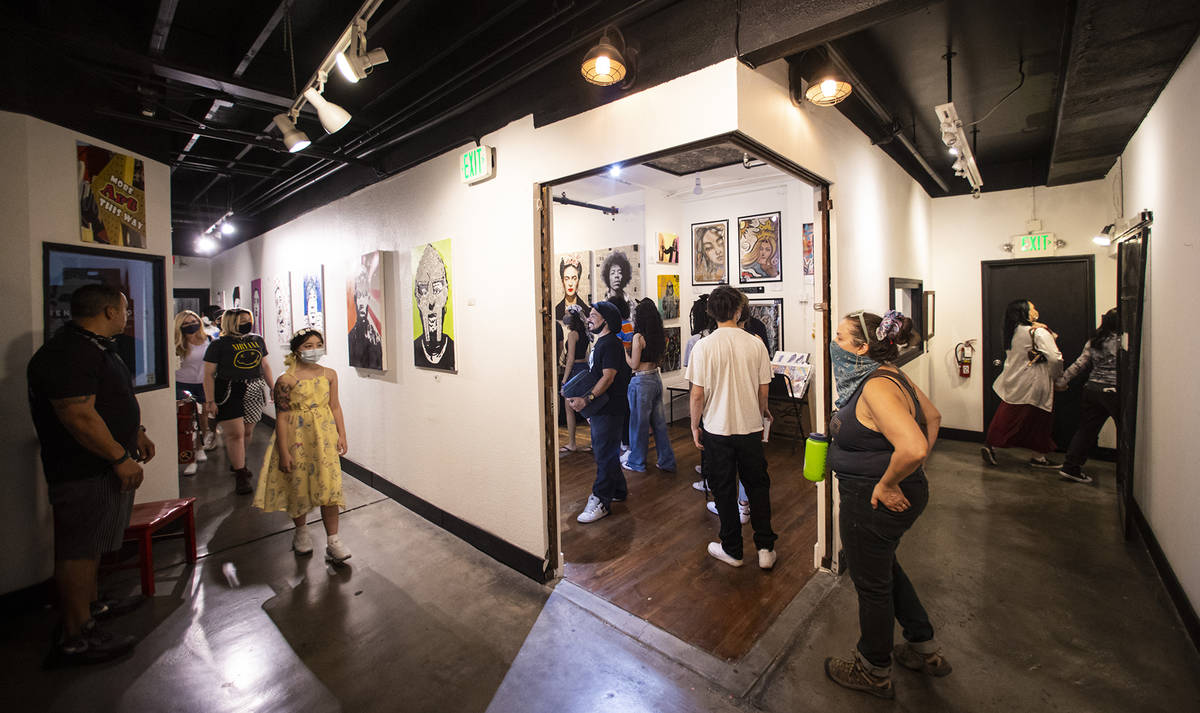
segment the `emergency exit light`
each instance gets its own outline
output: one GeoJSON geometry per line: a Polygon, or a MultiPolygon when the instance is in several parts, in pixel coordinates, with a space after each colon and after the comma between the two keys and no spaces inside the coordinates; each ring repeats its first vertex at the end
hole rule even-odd
{"type": "Polygon", "coordinates": [[[495,173],[494,156],[494,148],[486,145],[479,145],[462,154],[460,163],[461,179],[463,183],[473,184],[493,177],[495,173]]]}
{"type": "Polygon", "coordinates": [[[1025,255],[1031,256],[1054,255],[1058,246],[1058,242],[1053,233],[1039,233],[1014,236],[1013,243],[1016,247],[1016,252],[1025,255]]]}

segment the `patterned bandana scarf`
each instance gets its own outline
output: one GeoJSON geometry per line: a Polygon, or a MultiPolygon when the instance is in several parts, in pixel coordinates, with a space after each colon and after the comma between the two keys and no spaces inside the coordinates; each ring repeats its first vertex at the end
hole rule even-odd
{"type": "Polygon", "coordinates": [[[837,394],[835,401],[835,408],[840,409],[846,405],[861,384],[880,364],[867,357],[854,354],[843,349],[835,342],[831,342],[829,350],[837,394]]]}

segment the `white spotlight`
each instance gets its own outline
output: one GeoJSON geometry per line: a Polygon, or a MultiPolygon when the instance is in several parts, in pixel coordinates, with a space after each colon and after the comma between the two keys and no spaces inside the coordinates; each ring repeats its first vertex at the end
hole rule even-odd
{"type": "Polygon", "coordinates": [[[304,97],[316,110],[320,121],[326,132],[332,134],[344,127],[349,121],[351,116],[346,110],[338,105],[326,100],[316,88],[310,87],[304,91],[304,97]]]}
{"type": "Polygon", "coordinates": [[[206,253],[213,253],[217,248],[218,244],[215,239],[206,235],[201,235],[196,242],[196,247],[199,252],[206,253]]]}
{"type": "Polygon", "coordinates": [[[277,114],[273,120],[283,136],[283,142],[288,151],[294,153],[302,150],[310,145],[311,141],[303,131],[297,129],[290,117],[286,114],[277,114]]]}
{"type": "Polygon", "coordinates": [[[221,226],[221,230],[222,234],[227,235],[232,235],[236,232],[236,228],[232,223],[228,222],[223,222],[221,226]]]}
{"type": "Polygon", "coordinates": [[[622,169],[619,164],[613,164],[608,171],[608,175],[613,178],[617,178],[621,175],[622,169]]]}
{"type": "Polygon", "coordinates": [[[356,83],[368,75],[372,67],[390,61],[384,49],[378,48],[367,51],[365,38],[366,24],[363,20],[356,20],[353,29],[348,47],[336,56],[336,64],[345,79],[352,83],[356,83]]]}

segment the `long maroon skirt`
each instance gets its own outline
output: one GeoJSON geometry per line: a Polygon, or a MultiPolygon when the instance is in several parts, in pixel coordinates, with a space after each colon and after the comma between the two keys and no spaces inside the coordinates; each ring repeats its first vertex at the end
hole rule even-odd
{"type": "Polygon", "coordinates": [[[1017,447],[1026,448],[1038,453],[1048,453],[1057,450],[1052,434],[1054,418],[1053,414],[1034,406],[1025,404],[1017,405],[1001,401],[988,429],[985,442],[989,447],[1017,447]]]}

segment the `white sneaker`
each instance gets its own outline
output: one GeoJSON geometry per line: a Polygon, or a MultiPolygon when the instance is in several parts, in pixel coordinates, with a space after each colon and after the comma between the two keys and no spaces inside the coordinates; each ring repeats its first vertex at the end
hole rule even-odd
{"type": "Polygon", "coordinates": [[[695,490],[707,493],[710,492],[705,480],[700,480],[692,483],[692,486],[695,490]]]}
{"type": "Polygon", "coordinates": [[[768,570],[772,569],[777,559],[777,553],[772,550],[759,549],[758,552],[758,559],[760,568],[768,570]]]}
{"type": "Polygon", "coordinates": [[[706,504],[707,510],[713,514],[719,514],[716,506],[714,501],[708,501],[706,504]]]}
{"type": "Polygon", "coordinates": [[[707,549],[709,555],[733,567],[741,567],[744,563],[742,559],[736,559],[727,554],[724,550],[720,542],[710,542],[707,549]]]}
{"type": "Polygon", "coordinates": [[[183,471],[183,475],[188,476],[192,476],[196,474],[198,466],[197,463],[194,462],[189,464],[185,467],[183,471]]]}
{"type": "Polygon", "coordinates": [[[206,462],[208,459],[206,452],[201,448],[199,448],[194,450],[194,457],[196,462],[206,462]]]}
{"type": "Polygon", "coordinates": [[[577,521],[581,523],[590,523],[610,515],[610,509],[606,506],[594,495],[590,495],[585,508],[577,518],[577,521]]]}
{"type": "Polygon", "coordinates": [[[214,431],[209,431],[204,435],[203,442],[203,450],[213,450],[216,446],[216,440],[214,431]]]}
{"type": "MultiPolygon", "coordinates": [[[[739,503],[739,519],[742,525],[750,521],[750,510],[748,504],[739,503]]],[[[709,501],[706,506],[710,512],[714,514],[719,514],[714,501],[709,501]]]]}
{"type": "Polygon", "coordinates": [[[343,545],[336,535],[327,540],[326,556],[326,560],[337,566],[352,556],[347,547],[343,545]]]}
{"type": "Polygon", "coordinates": [[[694,467],[697,474],[703,474],[702,467],[698,465],[694,467]]]}
{"type": "Polygon", "coordinates": [[[306,527],[301,527],[295,528],[293,538],[292,548],[297,555],[308,555],[312,553],[313,549],[313,545],[311,536],[306,527]]]}

